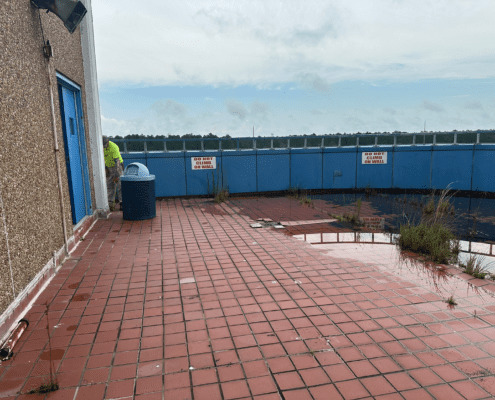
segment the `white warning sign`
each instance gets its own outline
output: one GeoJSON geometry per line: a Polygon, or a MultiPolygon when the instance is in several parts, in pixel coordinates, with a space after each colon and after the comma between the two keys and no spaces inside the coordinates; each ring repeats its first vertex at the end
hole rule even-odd
{"type": "Polygon", "coordinates": [[[217,169],[216,168],[216,157],[193,157],[191,158],[192,166],[192,170],[217,169]]]}
{"type": "Polygon", "coordinates": [[[363,152],[362,155],[362,164],[387,164],[387,152],[363,152]]]}

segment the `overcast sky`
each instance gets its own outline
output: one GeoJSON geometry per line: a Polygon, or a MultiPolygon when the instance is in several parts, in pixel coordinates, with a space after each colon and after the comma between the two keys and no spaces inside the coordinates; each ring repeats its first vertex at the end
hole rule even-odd
{"type": "Polygon", "coordinates": [[[245,1],[107,0],[92,1],[103,133],[110,136],[133,134],[158,135],[195,133],[251,137],[254,126],[256,136],[396,131],[421,132],[426,121],[426,131],[495,129],[495,0],[363,0],[245,1]]]}

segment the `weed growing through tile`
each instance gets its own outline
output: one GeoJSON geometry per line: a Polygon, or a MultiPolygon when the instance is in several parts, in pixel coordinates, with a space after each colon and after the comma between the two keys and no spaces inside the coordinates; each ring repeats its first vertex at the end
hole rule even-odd
{"type": "Polygon", "coordinates": [[[287,196],[290,198],[296,198],[296,200],[299,196],[299,193],[300,189],[296,187],[289,187],[289,189],[287,191],[287,196]]]}
{"type": "Polygon", "coordinates": [[[215,196],[214,201],[219,204],[226,201],[229,195],[229,193],[228,189],[221,189],[215,196]]]}
{"type": "Polygon", "coordinates": [[[406,224],[400,226],[400,237],[398,243],[401,250],[409,250],[426,256],[436,263],[448,263],[457,261],[460,249],[459,245],[459,241],[452,232],[454,219],[451,214],[452,207],[449,202],[452,195],[449,195],[449,186],[447,189],[443,190],[437,203],[436,204],[432,196],[424,208],[420,222],[416,225],[410,221],[406,224]]]}
{"type": "Polygon", "coordinates": [[[37,388],[31,390],[26,394],[40,394],[49,393],[55,391],[59,389],[59,385],[56,377],[53,370],[52,359],[52,355],[51,340],[49,328],[49,319],[48,315],[49,311],[48,301],[45,304],[45,310],[47,322],[46,327],[48,336],[49,354],[49,369],[50,373],[49,378],[49,382],[42,384],[37,388]]]}
{"type": "Polygon", "coordinates": [[[208,194],[212,194],[214,198],[214,201],[219,204],[220,203],[225,202],[229,195],[229,190],[228,186],[224,187],[223,185],[220,185],[220,180],[217,172],[217,178],[215,183],[215,177],[213,171],[212,172],[212,179],[211,188],[210,185],[209,177],[207,175],[207,190],[208,194]]]}
{"type": "Polygon", "coordinates": [[[306,205],[305,204],[311,205],[312,200],[306,196],[305,196],[300,199],[300,204],[306,205]]]}
{"type": "Polygon", "coordinates": [[[454,298],[452,294],[446,301],[449,306],[456,306],[457,304],[457,303],[454,298]]]}
{"type": "Polygon", "coordinates": [[[41,384],[38,388],[30,390],[27,394],[43,394],[53,392],[59,389],[59,387],[58,383],[50,381],[49,383],[41,384]]]}
{"type": "Polygon", "coordinates": [[[313,203],[311,198],[309,197],[308,196],[306,191],[301,189],[297,187],[288,187],[290,188],[286,191],[286,195],[289,199],[293,199],[298,200],[301,205],[310,207],[314,209],[314,203],[313,203]]]}
{"type": "Polygon", "coordinates": [[[470,255],[465,265],[460,263],[460,266],[464,268],[464,272],[476,278],[483,279],[489,274],[487,266],[483,266],[484,261],[486,257],[473,254],[470,255]]]}
{"type": "Polygon", "coordinates": [[[331,217],[336,219],[340,222],[343,222],[350,223],[355,227],[363,225],[363,223],[360,219],[360,214],[361,210],[362,202],[361,198],[359,198],[356,203],[356,212],[354,213],[350,213],[346,212],[342,215],[329,214],[331,217]]]}
{"type": "Polygon", "coordinates": [[[477,232],[477,226],[479,213],[479,209],[476,209],[472,215],[472,225],[468,232],[468,237],[473,238],[476,236],[477,232]]]}
{"type": "Polygon", "coordinates": [[[351,214],[346,212],[342,215],[331,215],[332,217],[336,219],[340,222],[348,222],[355,225],[358,224],[359,221],[357,217],[357,214],[353,213],[351,214]]]}

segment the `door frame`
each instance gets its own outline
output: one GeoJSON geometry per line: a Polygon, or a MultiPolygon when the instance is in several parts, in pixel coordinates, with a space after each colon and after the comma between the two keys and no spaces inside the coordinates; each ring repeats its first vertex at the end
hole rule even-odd
{"type": "MultiPolygon", "coordinates": [[[[92,215],[92,206],[90,185],[88,168],[86,143],[84,121],[84,115],[82,106],[81,87],[58,72],[56,72],[57,84],[57,90],[59,94],[60,109],[61,113],[62,125],[64,136],[64,145],[65,155],[69,154],[67,139],[67,133],[65,123],[65,113],[63,101],[63,97],[61,95],[61,88],[62,86],[75,93],[76,117],[76,125],[79,148],[79,152],[81,161],[81,166],[83,187],[84,195],[85,215],[92,215]]],[[[66,157],[66,164],[69,183],[71,182],[70,165],[66,157]]],[[[73,190],[70,186],[71,207],[74,208],[73,190]]],[[[74,212],[72,209],[73,224],[75,225],[81,221],[76,221],[74,212]]]]}

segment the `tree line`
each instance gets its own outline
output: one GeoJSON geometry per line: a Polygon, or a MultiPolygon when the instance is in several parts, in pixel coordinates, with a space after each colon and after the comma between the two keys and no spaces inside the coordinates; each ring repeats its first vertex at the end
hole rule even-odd
{"type": "MultiPolygon", "coordinates": [[[[119,146],[120,150],[124,152],[124,139],[138,139],[138,141],[126,142],[127,151],[134,152],[143,152],[146,141],[146,151],[165,151],[164,142],[153,140],[158,139],[176,139],[165,143],[167,151],[179,151],[184,150],[184,143],[181,139],[190,139],[185,144],[185,150],[201,150],[201,139],[212,139],[203,141],[203,150],[218,150],[220,141],[222,150],[244,149],[253,148],[253,137],[233,138],[228,134],[220,137],[212,133],[204,135],[190,133],[182,135],[154,135],[132,134],[124,137],[117,135],[109,138],[119,146]]],[[[393,131],[395,132],[367,132],[363,133],[359,132],[351,134],[341,133],[323,135],[307,134],[297,136],[292,135],[285,138],[260,136],[255,137],[257,149],[271,148],[273,143],[273,148],[288,148],[288,137],[290,141],[290,147],[303,147],[306,139],[306,147],[320,147],[323,141],[324,147],[337,146],[340,138],[341,146],[355,146],[357,142],[357,135],[366,135],[359,138],[359,145],[375,145],[375,135],[378,135],[378,145],[393,145],[395,134],[406,134],[406,132],[393,131]],[[372,134],[372,137],[365,137],[372,134]]],[[[450,132],[426,132],[416,133],[416,144],[433,144],[433,133],[437,134],[437,143],[453,143],[454,133],[458,133],[457,143],[475,143],[478,132],[481,136],[480,143],[495,143],[495,130],[483,131],[454,131],[450,132]]],[[[396,140],[397,144],[402,145],[413,144],[413,135],[399,135],[396,140]]]]}

